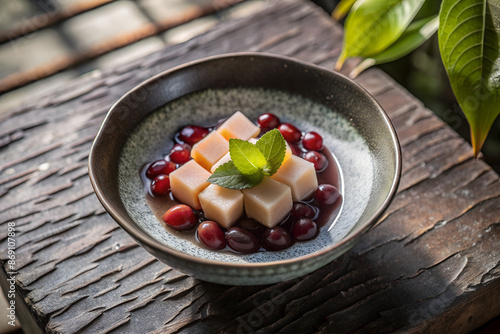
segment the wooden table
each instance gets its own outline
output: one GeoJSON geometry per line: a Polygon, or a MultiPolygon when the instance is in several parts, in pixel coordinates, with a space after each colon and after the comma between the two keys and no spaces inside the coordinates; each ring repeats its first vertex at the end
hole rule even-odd
{"type": "Polygon", "coordinates": [[[26,106],[10,112],[0,123],[0,187],[1,285],[8,292],[8,225],[15,225],[15,266],[16,312],[26,333],[46,332],[53,333],[124,333],[169,332],[192,333],[310,332],[339,333],[357,331],[363,333],[399,331],[460,333],[472,330],[500,313],[500,177],[485,163],[473,159],[470,146],[451,129],[381,71],[372,69],[360,76],[358,82],[376,97],[393,121],[402,145],[403,173],[398,194],[378,226],[365,236],[355,248],[329,265],[305,277],[269,286],[232,287],[197,281],[162,264],[135,243],[105,212],[92,191],[87,172],[87,158],[92,141],[109,107],[125,92],[150,76],[185,62],[220,53],[240,51],[262,51],[286,55],[332,68],[341,49],[342,29],[321,10],[304,1],[280,1],[251,17],[223,23],[204,35],[120,67],[73,81],[64,88],[38,100],[26,96],[26,106]]]}

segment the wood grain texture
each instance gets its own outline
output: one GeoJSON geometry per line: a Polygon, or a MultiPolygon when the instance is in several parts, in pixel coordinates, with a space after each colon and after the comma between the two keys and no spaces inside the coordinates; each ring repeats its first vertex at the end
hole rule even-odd
{"type": "Polygon", "coordinates": [[[47,333],[270,333],[279,332],[366,333],[396,331],[419,332],[468,332],[500,313],[500,178],[485,163],[473,159],[470,146],[419,102],[379,70],[370,70],[360,76],[357,81],[374,95],[391,117],[401,141],[403,158],[403,174],[398,194],[380,222],[356,247],[329,265],[305,277],[269,286],[229,287],[198,281],[160,263],[134,242],[104,211],[94,194],[87,176],[86,162],[93,137],[111,104],[133,86],[155,74],[179,64],[211,55],[237,51],[265,51],[294,57],[332,68],[341,48],[342,30],[318,9],[302,1],[279,1],[252,17],[224,23],[204,35],[111,70],[75,80],[62,89],[10,112],[0,123],[0,227],[2,274],[6,272],[7,222],[16,222],[16,259],[18,303],[25,303],[39,327],[47,333]]]}

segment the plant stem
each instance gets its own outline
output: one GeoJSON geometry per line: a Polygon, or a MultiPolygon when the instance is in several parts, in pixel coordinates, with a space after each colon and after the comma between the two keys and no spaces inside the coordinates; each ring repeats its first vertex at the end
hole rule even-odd
{"type": "Polygon", "coordinates": [[[349,73],[349,77],[353,79],[355,78],[362,72],[368,68],[376,64],[376,60],[371,58],[366,58],[368,59],[365,59],[358,65],[349,73]]]}

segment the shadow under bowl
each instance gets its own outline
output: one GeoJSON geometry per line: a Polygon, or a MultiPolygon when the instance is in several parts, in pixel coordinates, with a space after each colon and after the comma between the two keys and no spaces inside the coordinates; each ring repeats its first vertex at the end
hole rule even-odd
{"type": "Polygon", "coordinates": [[[351,248],[374,224],[393,198],[400,178],[401,166],[400,147],[394,130],[386,114],[375,100],[363,88],[344,76],[317,66],[285,57],[259,53],[240,53],[212,57],[194,62],[169,70],[150,79],[130,91],[111,107],[94,142],[89,158],[89,175],[97,196],[105,208],[124,230],[149,252],[167,265],[200,279],[222,284],[241,285],[269,284],[295,278],[309,273],[327,264],[351,248]],[[306,242],[298,242],[288,249],[277,252],[260,252],[248,255],[211,251],[165,230],[147,204],[139,172],[144,165],[163,156],[171,148],[173,135],[183,126],[189,124],[207,125],[229,116],[238,109],[254,121],[261,113],[270,112],[277,114],[283,122],[290,122],[302,129],[321,133],[326,147],[337,157],[342,176],[343,209],[335,221],[322,228],[316,239],[306,242]]]}

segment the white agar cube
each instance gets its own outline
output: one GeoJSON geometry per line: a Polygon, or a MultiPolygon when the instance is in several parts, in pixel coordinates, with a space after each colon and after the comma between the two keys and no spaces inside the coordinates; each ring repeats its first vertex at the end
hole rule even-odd
{"type": "Polygon", "coordinates": [[[299,157],[293,155],[288,159],[286,160],[275,174],[270,176],[275,180],[285,184],[291,188],[293,201],[301,201],[309,196],[317,189],[318,185],[317,176],[314,164],[299,157]]]}
{"type": "Polygon", "coordinates": [[[191,208],[199,210],[201,207],[198,197],[199,193],[205,189],[209,184],[206,180],[210,177],[211,173],[198,164],[195,160],[190,160],[182,166],[170,173],[169,177],[172,194],[180,201],[190,206],[191,208]]]}
{"type": "Polygon", "coordinates": [[[256,220],[262,224],[270,228],[275,226],[289,213],[292,208],[293,202],[290,187],[284,184],[267,177],[265,177],[263,181],[257,186],[247,189],[243,189],[245,211],[248,217],[256,220]]]}
{"type": "Polygon", "coordinates": [[[228,140],[231,138],[236,138],[244,140],[249,140],[250,138],[258,136],[260,132],[260,128],[247,118],[244,114],[239,111],[237,111],[222,124],[217,130],[222,136],[228,140]]]}
{"type": "Polygon", "coordinates": [[[229,151],[229,142],[221,135],[217,131],[213,131],[200,141],[194,145],[191,151],[191,156],[194,160],[208,171],[209,171],[214,164],[229,151]]]}
{"type": "Polygon", "coordinates": [[[200,193],[198,197],[203,211],[204,211],[205,217],[218,223],[226,229],[232,226],[244,212],[244,206],[243,195],[241,191],[224,188],[217,185],[211,184],[200,193]]]}

